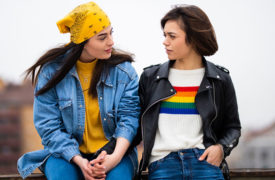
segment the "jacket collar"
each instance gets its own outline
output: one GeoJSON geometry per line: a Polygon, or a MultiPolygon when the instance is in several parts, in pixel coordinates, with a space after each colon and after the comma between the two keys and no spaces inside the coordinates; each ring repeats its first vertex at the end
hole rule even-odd
{"type": "MultiPolygon", "coordinates": [[[[219,78],[221,78],[217,70],[216,66],[212,63],[208,61],[203,57],[202,59],[205,69],[205,74],[207,78],[221,79],[219,78]]],[[[175,60],[169,60],[161,65],[157,73],[157,75],[156,79],[159,79],[164,78],[168,79],[169,72],[169,68],[175,63],[175,60]]]]}

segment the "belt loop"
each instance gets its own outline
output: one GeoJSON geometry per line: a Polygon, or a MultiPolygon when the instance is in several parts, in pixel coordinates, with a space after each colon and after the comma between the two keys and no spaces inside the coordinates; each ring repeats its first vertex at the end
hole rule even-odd
{"type": "Polygon", "coordinates": [[[197,158],[201,157],[200,156],[200,153],[198,149],[199,148],[192,148],[192,150],[197,158]]]}

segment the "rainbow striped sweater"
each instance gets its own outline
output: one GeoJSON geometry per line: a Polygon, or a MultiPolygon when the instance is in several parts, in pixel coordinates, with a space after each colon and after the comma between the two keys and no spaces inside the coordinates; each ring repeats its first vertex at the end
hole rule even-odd
{"type": "Polygon", "coordinates": [[[195,103],[195,97],[199,88],[199,86],[187,87],[176,87],[174,86],[175,91],[176,89],[176,94],[172,97],[168,99],[163,101],[161,104],[160,113],[175,114],[199,114],[196,108],[195,103]]]}
{"type": "Polygon", "coordinates": [[[162,101],[161,104],[158,122],[158,126],[156,134],[155,141],[152,151],[150,161],[151,162],[158,160],[164,157],[173,151],[177,151],[183,149],[193,148],[197,148],[204,149],[203,140],[202,125],[202,121],[198,111],[197,110],[195,104],[195,98],[204,74],[205,70],[204,68],[192,70],[179,70],[170,68],[168,79],[176,91],[175,95],[169,98],[162,101]]]}

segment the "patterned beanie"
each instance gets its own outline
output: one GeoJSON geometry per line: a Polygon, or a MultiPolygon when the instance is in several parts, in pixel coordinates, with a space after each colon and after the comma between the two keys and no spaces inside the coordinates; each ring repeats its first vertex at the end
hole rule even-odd
{"type": "Polygon", "coordinates": [[[82,4],[76,7],[75,9],[62,19],[57,22],[57,25],[59,29],[60,33],[68,33],[68,31],[71,35],[70,38],[73,43],[78,44],[79,44],[88,39],[92,37],[110,25],[111,23],[108,17],[103,11],[96,3],[92,2],[87,2],[89,3],[82,4]]]}

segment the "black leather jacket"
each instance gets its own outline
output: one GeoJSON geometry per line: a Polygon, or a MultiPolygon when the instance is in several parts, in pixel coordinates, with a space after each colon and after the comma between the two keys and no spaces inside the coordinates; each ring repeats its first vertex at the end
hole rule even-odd
{"type": "MultiPolygon", "coordinates": [[[[220,66],[217,66],[203,58],[203,62],[205,67],[205,74],[195,98],[195,104],[203,122],[203,143],[206,148],[210,146],[218,143],[222,145],[224,149],[224,157],[228,156],[233,148],[237,145],[241,133],[240,132],[241,127],[239,119],[238,110],[235,92],[228,70],[220,66]]],[[[141,104],[140,130],[135,140],[137,144],[142,138],[144,146],[144,151],[142,157],[142,161],[140,165],[140,171],[145,170],[148,165],[149,160],[154,143],[158,122],[160,103],[163,100],[173,96],[176,92],[173,88],[168,79],[169,69],[174,62],[175,61],[169,61],[163,64],[151,66],[145,69],[141,76],[139,89],[141,104]]]]}

